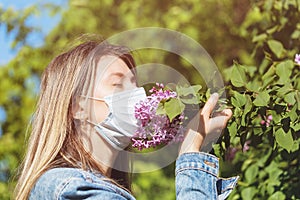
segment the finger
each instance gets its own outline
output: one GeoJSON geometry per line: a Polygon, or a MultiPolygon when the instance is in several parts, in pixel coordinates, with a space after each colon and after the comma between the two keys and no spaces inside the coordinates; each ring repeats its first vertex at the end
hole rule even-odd
{"type": "Polygon", "coordinates": [[[194,130],[198,130],[199,125],[200,121],[199,118],[200,120],[200,113],[197,113],[189,122],[187,125],[187,127],[192,129],[194,130]]]}
{"type": "Polygon", "coordinates": [[[210,132],[218,130],[221,130],[225,128],[229,119],[230,119],[230,116],[226,116],[228,115],[224,116],[217,116],[213,118],[210,119],[210,128],[211,130],[208,131],[210,132]]]}
{"type": "Polygon", "coordinates": [[[230,119],[232,115],[232,113],[231,109],[225,109],[219,112],[215,112],[214,114],[214,118],[216,116],[228,116],[230,119]]]}
{"type": "Polygon", "coordinates": [[[206,119],[208,119],[210,116],[213,110],[217,103],[219,97],[217,93],[213,93],[205,104],[201,112],[201,115],[206,119]]]}

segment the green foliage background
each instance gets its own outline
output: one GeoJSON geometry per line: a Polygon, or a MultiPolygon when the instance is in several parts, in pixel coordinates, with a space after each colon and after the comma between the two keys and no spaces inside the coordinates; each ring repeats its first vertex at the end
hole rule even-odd
{"type": "MultiPolygon", "coordinates": [[[[5,9],[0,7],[0,25],[6,27],[8,33],[17,32],[11,47],[21,47],[16,57],[6,65],[1,66],[0,75],[1,84],[0,91],[0,105],[6,112],[6,120],[0,122],[3,134],[0,140],[0,199],[10,199],[15,183],[14,176],[25,151],[26,129],[37,99],[39,78],[46,65],[76,37],[85,33],[96,33],[107,37],[128,29],[151,26],[164,27],[184,33],[197,41],[207,50],[223,73],[227,86],[226,90],[229,101],[233,108],[234,115],[219,144],[214,146],[213,153],[221,157],[221,176],[241,176],[238,186],[228,199],[300,199],[300,162],[299,138],[300,134],[300,66],[294,63],[294,55],[300,52],[300,0],[263,0],[259,1],[249,0],[179,0],[153,1],[69,0],[68,7],[63,8],[47,3],[29,7],[21,11],[11,8],[5,9]],[[32,27],[25,22],[29,17],[47,11],[51,15],[62,14],[61,22],[45,37],[42,47],[31,47],[28,42],[28,34],[39,31],[38,27],[32,27]],[[274,116],[269,126],[260,124],[270,115],[274,116]]],[[[163,169],[150,173],[133,175],[134,192],[137,199],[175,199],[174,178],[173,171],[175,166],[171,165],[163,169]]],[[[174,55],[162,54],[161,58],[164,63],[182,68],[185,76],[194,83],[198,83],[198,79],[185,63],[174,55]]],[[[146,53],[140,55],[145,61],[150,55],[146,53]]],[[[143,163],[138,163],[138,167],[143,167],[143,163]]]]}

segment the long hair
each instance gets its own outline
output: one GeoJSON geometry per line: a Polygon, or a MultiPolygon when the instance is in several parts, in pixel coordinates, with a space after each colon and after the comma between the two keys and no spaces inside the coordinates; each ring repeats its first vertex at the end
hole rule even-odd
{"type": "MultiPolygon", "coordinates": [[[[85,170],[95,170],[103,174],[101,166],[96,160],[92,158],[91,153],[85,150],[83,143],[82,128],[78,128],[78,120],[74,119],[73,110],[77,103],[76,98],[80,95],[92,90],[94,85],[97,63],[102,55],[114,55],[122,59],[130,69],[134,68],[135,64],[132,56],[126,47],[111,45],[99,39],[86,41],[72,48],[68,51],[59,55],[52,60],[43,73],[41,81],[40,94],[31,125],[31,133],[28,142],[28,147],[25,158],[22,164],[22,168],[15,191],[15,199],[28,199],[31,190],[38,179],[43,173],[50,169],[60,167],[66,167],[81,168],[85,170]]],[[[126,172],[112,173],[112,178],[116,180],[121,180],[121,184],[130,191],[130,181],[126,172]]]]}

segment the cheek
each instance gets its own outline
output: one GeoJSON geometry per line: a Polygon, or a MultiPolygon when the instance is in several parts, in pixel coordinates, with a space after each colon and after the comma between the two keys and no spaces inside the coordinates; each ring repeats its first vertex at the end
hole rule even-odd
{"type": "MultiPolygon", "coordinates": [[[[107,94],[110,90],[110,88],[106,85],[105,85],[101,82],[98,84],[102,86],[101,87],[99,86],[96,87],[93,94],[94,97],[98,97],[103,98],[105,96],[107,96],[107,94]]],[[[101,103],[100,101],[99,103],[101,103]]]]}
{"type": "Polygon", "coordinates": [[[104,102],[95,102],[93,108],[93,112],[95,113],[92,113],[95,118],[95,122],[98,123],[102,122],[108,115],[109,113],[109,109],[106,103],[104,102]]]}

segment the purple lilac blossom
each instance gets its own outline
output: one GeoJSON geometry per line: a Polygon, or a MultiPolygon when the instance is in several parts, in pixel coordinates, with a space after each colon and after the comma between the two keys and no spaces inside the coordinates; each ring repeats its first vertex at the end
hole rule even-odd
{"type": "Polygon", "coordinates": [[[249,140],[247,140],[244,144],[244,145],[242,149],[243,152],[245,152],[249,150],[250,148],[249,144],[252,142],[249,140]]]}
{"type": "Polygon", "coordinates": [[[238,149],[234,147],[229,147],[229,148],[226,154],[226,160],[230,161],[234,161],[232,160],[234,159],[236,154],[238,151],[238,149]]]}
{"type": "Polygon", "coordinates": [[[273,116],[272,115],[268,115],[266,120],[261,120],[260,124],[261,122],[261,125],[266,125],[266,127],[269,127],[273,119],[273,116]]]}
{"type": "Polygon", "coordinates": [[[299,66],[300,64],[300,54],[296,54],[295,57],[295,61],[299,66]]]}
{"type": "Polygon", "coordinates": [[[182,123],[184,119],[183,113],[174,118],[171,123],[167,115],[163,114],[158,115],[156,112],[160,102],[163,100],[167,100],[171,98],[176,98],[177,96],[176,92],[168,90],[163,90],[165,85],[157,83],[156,85],[158,88],[154,87],[148,91],[152,94],[145,99],[145,100],[135,105],[135,116],[138,121],[138,128],[135,133],[135,134],[131,139],[133,143],[132,146],[141,150],[144,148],[156,147],[157,145],[164,144],[168,144],[174,142],[179,142],[183,140],[184,130],[182,123]]]}

